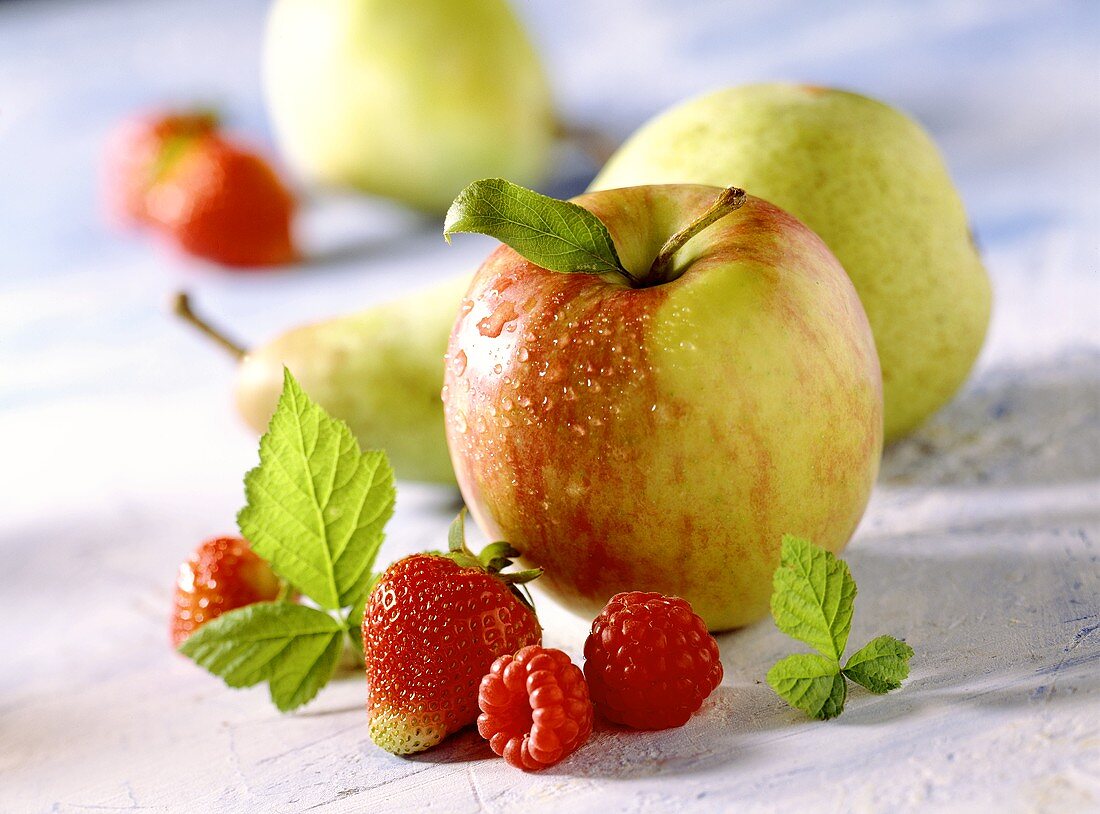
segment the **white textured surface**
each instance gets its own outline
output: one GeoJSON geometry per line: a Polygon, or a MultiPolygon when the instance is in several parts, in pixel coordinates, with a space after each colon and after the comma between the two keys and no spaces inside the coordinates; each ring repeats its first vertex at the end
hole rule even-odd
{"type": "MultiPolygon", "coordinates": [[[[799,5],[533,2],[525,6],[556,72],[564,108],[622,134],[667,102],[712,86],[773,76],[848,85],[914,110],[944,147],[985,247],[997,294],[996,315],[978,375],[961,396],[918,435],[889,451],[871,508],[846,556],[860,586],[852,642],[886,631],[906,638],[917,652],[906,687],[883,698],[854,691],[843,718],[818,725],[786,709],[761,682],[768,666],[794,646],[766,623],[721,638],[727,680],[701,714],[680,730],[645,734],[600,730],[582,752],[541,776],[520,775],[502,763],[470,732],[412,760],[382,754],[366,738],[361,678],[346,676],[298,714],[279,716],[260,689],[232,692],[169,651],[164,627],[175,564],[205,535],[229,531],[241,498],[240,476],[255,461],[255,442],[230,415],[228,365],[162,313],[167,293],[182,284],[249,338],[476,264],[486,244],[470,239],[445,248],[435,228],[386,206],[351,200],[317,201],[307,213],[304,238],[319,260],[294,274],[233,277],[104,233],[92,215],[94,157],[105,128],[124,111],[167,98],[222,99],[245,129],[264,132],[255,73],[257,26],[263,2],[97,2],[0,4],[0,641],[0,811],[538,811],[758,811],[807,809],[829,811],[1100,811],[1100,281],[1097,255],[1100,124],[1096,5],[1029,2],[799,5]]],[[[437,545],[456,506],[447,492],[403,486],[384,556],[437,545]]],[[[549,642],[578,654],[586,626],[545,601],[540,604],[549,642]]]]}

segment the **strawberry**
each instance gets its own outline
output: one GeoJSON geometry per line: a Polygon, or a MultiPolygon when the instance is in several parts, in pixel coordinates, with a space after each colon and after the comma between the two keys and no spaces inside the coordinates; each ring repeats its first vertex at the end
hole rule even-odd
{"type": "Polygon", "coordinates": [[[480,684],[478,702],[482,712],[477,721],[479,733],[488,740],[493,751],[514,767],[526,770],[538,770],[556,764],[583,745],[592,732],[593,709],[584,675],[563,651],[529,645],[513,655],[500,656],[480,684]]]}
{"type": "Polygon", "coordinates": [[[198,111],[178,113],[157,113],[133,117],[123,122],[108,139],[104,157],[103,190],[107,214],[121,225],[149,224],[146,199],[150,189],[171,161],[194,138],[213,133],[217,127],[217,116],[211,112],[198,111]]]}
{"type": "Polygon", "coordinates": [[[492,543],[476,558],[465,548],[462,512],[451,527],[449,554],[421,553],[397,561],[380,577],[367,602],[362,627],[368,690],[369,734],[377,745],[397,755],[418,752],[434,746],[450,734],[475,722],[479,713],[478,700],[479,684],[497,657],[541,642],[541,628],[531,604],[517,586],[538,576],[539,570],[502,574],[516,553],[507,543],[492,543]]]}
{"type": "Polygon", "coordinates": [[[239,147],[214,134],[205,134],[188,141],[164,168],[148,192],[146,203],[149,219],[188,253],[230,266],[265,266],[290,262],[297,257],[290,232],[295,203],[292,195],[269,165],[257,155],[239,147]]]}
{"type": "Polygon", "coordinates": [[[683,725],[722,681],[723,670],[716,641],[709,633],[705,624],[685,599],[656,593],[628,592],[615,595],[593,622],[584,650],[585,660],[584,671],[596,709],[608,720],[639,729],[664,729],[683,725]]]}
{"type": "Polygon", "coordinates": [[[205,540],[187,561],[181,564],[178,575],[170,627],[172,646],[177,647],[198,627],[228,611],[254,603],[277,600],[282,587],[280,581],[266,562],[253,552],[245,540],[238,537],[218,537],[205,540]]]}

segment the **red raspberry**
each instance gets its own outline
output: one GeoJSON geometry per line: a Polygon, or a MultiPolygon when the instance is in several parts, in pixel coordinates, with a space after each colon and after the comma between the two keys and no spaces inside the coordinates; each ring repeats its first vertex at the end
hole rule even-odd
{"type": "Polygon", "coordinates": [[[477,701],[482,712],[477,721],[478,732],[488,740],[493,751],[514,767],[529,770],[537,770],[556,764],[580,747],[592,733],[593,710],[583,673],[563,651],[528,645],[514,654],[498,657],[481,682],[477,701]]]}
{"type": "Polygon", "coordinates": [[[684,599],[655,593],[629,592],[615,595],[594,621],[584,649],[585,661],[584,670],[596,709],[608,720],[635,728],[653,730],[682,726],[721,682],[723,670],[716,641],[709,633],[705,623],[684,599]]]}

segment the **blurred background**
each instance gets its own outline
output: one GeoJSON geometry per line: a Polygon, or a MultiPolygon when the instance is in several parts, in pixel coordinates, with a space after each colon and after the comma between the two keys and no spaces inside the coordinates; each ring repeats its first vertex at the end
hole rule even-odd
{"type": "MultiPolygon", "coordinates": [[[[171,251],[146,235],[109,229],[100,207],[98,178],[106,138],[123,118],[142,111],[206,104],[220,110],[230,135],[266,154],[284,174],[262,91],[261,54],[268,0],[11,0],[0,4],[0,415],[2,540],[99,522],[111,529],[125,511],[183,541],[231,527],[240,494],[239,477],[255,456],[255,436],[235,417],[230,396],[234,367],[229,358],[167,313],[171,292],[187,288],[203,311],[247,346],[304,321],[349,311],[477,266],[491,241],[472,236],[444,245],[440,220],[378,197],[298,188],[304,200],[294,229],[305,259],[289,267],[242,273],[171,251]]],[[[1046,0],[800,3],[529,0],[514,4],[544,62],[560,120],[597,131],[614,143],[671,103],[711,89],[757,80],[788,79],[853,89],[907,110],[928,128],[941,148],[965,201],[994,282],[997,306],[981,364],[1042,362],[1069,347],[1097,348],[1097,236],[1100,232],[1100,62],[1096,50],[1100,5],[1046,0]]],[[[558,146],[545,190],[563,196],[581,191],[599,166],[574,146],[558,146]]]]}
{"type": "MultiPolygon", "coordinates": [[[[354,310],[475,268],[493,242],[471,235],[445,245],[441,219],[377,196],[315,189],[296,178],[280,151],[264,95],[261,68],[267,0],[1,0],[0,5],[0,589],[6,620],[0,630],[0,690],[14,692],[60,676],[102,677],[129,665],[140,671],[154,649],[181,688],[190,685],[189,665],[169,663],[163,625],[174,566],[203,537],[232,531],[241,499],[241,475],[256,462],[256,435],[233,410],[234,361],[169,313],[171,295],[186,288],[200,310],[247,347],[297,324],[354,310]],[[266,156],[302,197],[294,232],[304,259],[287,267],[235,271],[176,251],[144,231],[117,231],[103,218],[99,179],[106,141],[120,121],[138,112],[196,105],[217,107],[230,137],[266,156]],[[113,636],[84,638],[67,631],[75,600],[60,604],[54,585],[80,591],[81,624],[89,630],[115,625],[113,636]],[[16,615],[51,627],[50,637],[10,623],[16,615]]],[[[754,81],[784,79],[855,90],[899,107],[927,127],[943,153],[968,210],[995,288],[994,318],[971,389],[990,376],[1010,388],[1026,374],[1059,365],[1082,386],[1041,391],[1014,427],[1058,426],[1063,397],[1073,400],[1076,425],[1062,434],[1052,470],[1074,455],[1081,466],[1065,479],[1095,484],[1097,455],[1078,439],[1097,439],[1096,393],[1100,375],[1100,3],[1047,0],[930,0],[926,2],[722,2],[647,0],[515,0],[513,5],[542,58],[560,121],[616,143],[668,105],[708,90],[754,81]]],[[[398,499],[402,549],[417,549],[454,511],[452,491],[403,486],[398,499]]],[[[562,197],[582,191],[600,165],[573,142],[554,147],[553,170],[540,189],[562,197]]],[[[935,426],[886,458],[885,476],[897,476],[937,438],[935,426]]],[[[971,412],[948,439],[981,458],[983,411],[971,412]]],[[[1010,444],[997,454],[1024,458],[1034,450],[1010,444]]]]}
{"type": "MultiPolygon", "coordinates": [[[[0,468],[0,539],[64,532],[96,523],[113,530],[123,514],[135,514],[179,543],[231,528],[240,497],[240,476],[255,458],[255,435],[233,414],[231,360],[167,312],[171,293],[187,288],[203,312],[247,346],[299,323],[349,311],[476,267],[492,241],[470,235],[448,247],[440,237],[441,220],[377,196],[311,190],[293,179],[275,143],[262,88],[261,64],[267,0],[11,0],[0,4],[0,443],[6,465],[0,468]],[[106,138],[122,119],[147,110],[215,106],[231,136],[270,158],[304,197],[294,229],[305,260],[285,267],[241,273],[167,249],[146,234],[110,229],[100,205],[99,178],[106,138]]],[[[560,120],[602,133],[613,144],[668,105],[708,90],[757,80],[786,79],[854,89],[906,110],[931,130],[965,200],[995,286],[994,319],[980,365],[1042,363],[1069,347],[1097,348],[1097,236],[1100,232],[1100,59],[1097,54],[1098,4],[1033,0],[801,3],[527,0],[513,4],[543,60],[560,120]]],[[[544,190],[563,196],[581,191],[599,166],[576,146],[558,146],[544,190]]]]}

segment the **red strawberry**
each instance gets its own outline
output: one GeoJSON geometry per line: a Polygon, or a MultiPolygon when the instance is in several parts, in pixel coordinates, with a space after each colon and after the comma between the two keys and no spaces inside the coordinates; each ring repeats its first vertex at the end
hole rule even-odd
{"type": "Polygon", "coordinates": [[[217,117],[214,113],[197,111],[184,113],[158,113],[133,117],[123,122],[108,139],[104,159],[103,189],[107,214],[122,225],[131,225],[149,222],[146,200],[149,191],[160,175],[191,139],[213,133],[217,126],[217,117]]]}
{"type": "Polygon", "coordinates": [[[369,734],[377,745],[398,755],[427,750],[452,733],[475,722],[478,715],[478,686],[497,657],[541,642],[541,629],[532,607],[516,586],[535,577],[539,571],[500,574],[516,553],[505,543],[493,543],[477,559],[466,550],[463,538],[463,512],[452,525],[450,554],[417,554],[393,563],[378,581],[367,602],[362,628],[368,689],[369,734]]]}
{"type": "Polygon", "coordinates": [[[705,624],[686,600],[654,593],[630,592],[615,595],[594,621],[584,649],[585,661],[584,671],[596,709],[608,720],[639,729],[662,729],[683,725],[722,680],[723,670],[716,641],[709,633],[705,624]]]}
{"type": "Polygon", "coordinates": [[[264,159],[213,134],[207,134],[189,141],[162,171],[148,193],[146,201],[149,219],[188,253],[230,266],[262,266],[286,263],[298,257],[289,231],[296,201],[264,159]]]}
{"type": "Polygon", "coordinates": [[[593,709],[584,675],[561,650],[529,646],[512,655],[499,656],[480,683],[478,701],[482,714],[477,718],[478,732],[489,741],[492,749],[514,767],[529,770],[538,770],[557,763],[580,747],[592,733],[593,709]]]}
{"type": "Polygon", "coordinates": [[[177,647],[198,627],[228,611],[261,601],[272,601],[278,598],[282,585],[267,563],[252,551],[244,539],[237,537],[218,537],[204,541],[192,556],[180,566],[170,627],[172,646],[177,647]]]}

